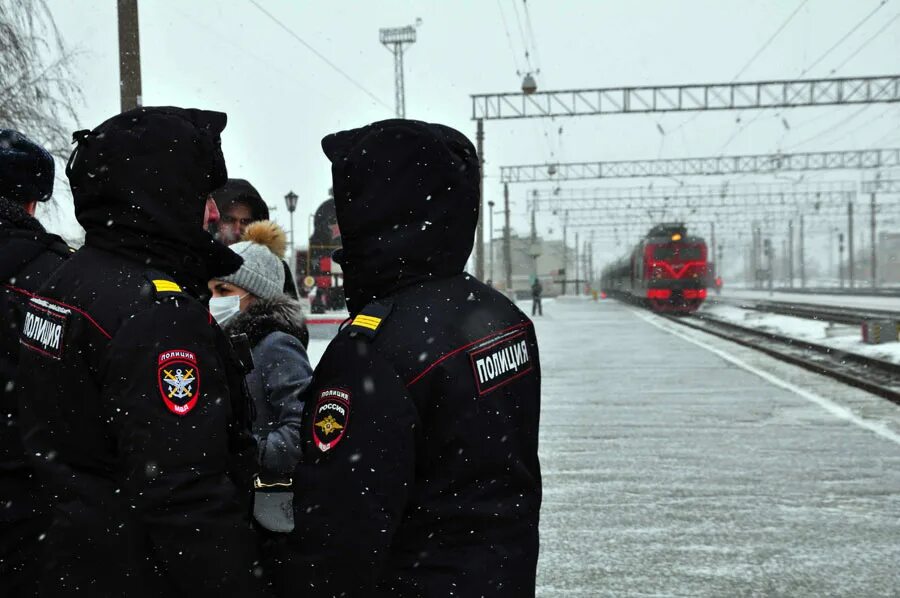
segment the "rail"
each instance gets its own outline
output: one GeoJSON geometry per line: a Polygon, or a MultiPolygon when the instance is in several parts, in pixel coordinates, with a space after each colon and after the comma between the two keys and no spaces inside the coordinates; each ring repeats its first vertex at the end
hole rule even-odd
{"type": "Polygon", "coordinates": [[[716,297],[709,299],[710,303],[736,306],[743,309],[789,316],[820,321],[854,325],[858,325],[867,320],[891,320],[900,321],[900,311],[821,305],[781,301],[739,298],[716,297]]]}
{"type": "Polygon", "coordinates": [[[704,313],[686,317],[660,315],[668,320],[683,326],[702,331],[759,351],[778,359],[837,380],[900,404],[900,364],[846,352],[830,347],[768,331],[759,330],[724,321],[704,313]]]}

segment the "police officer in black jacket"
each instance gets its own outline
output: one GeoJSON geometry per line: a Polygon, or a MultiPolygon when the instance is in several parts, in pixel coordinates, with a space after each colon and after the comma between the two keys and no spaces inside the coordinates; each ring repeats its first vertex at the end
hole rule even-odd
{"type": "Polygon", "coordinates": [[[54,161],[47,151],[16,131],[0,129],[0,323],[0,401],[2,421],[0,428],[0,597],[31,596],[35,595],[39,561],[40,536],[47,524],[47,505],[39,493],[33,470],[26,458],[19,428],[15,384],[19,352],[19,331],[30,294],[35,292],[70,254],[69,248],[58,236],[48,233],[33,215],[37,204],[51,198],[54,180],[54,161]]]}
{"type": "Polygon", "coordinates": [[[136,109],[111,118],[92,131],[79,131],[67,171],[74,197],[76,217],[87,233],[85,243],[30,300],[21,333],[22,350],[19,379],[24,441],[55,501],[52,524],[46,533],[41,595],[126,596],[259,596],[256,542],[249,521],[255,447],[249,434],[249,402],[242,389],[242,373],[227,341],[204,305],[207,280],[236,271],[242,260],[203,230],[209,193],[224,182],[227,176],[219,138],[227,120],[223,113],[167,107],[136,109]]]}
{"type": "Polygon", "coordinates": [[[541,483],[537,451],[541,372],[533,323],[505,297],[463,271],[472,246],[479,206],[479,176],[476,152],[467,138],[449,127],[408,120],[391,120],[325,137],[321,145],[332,164],[336,209],[344,246],[337,256],[345,274],[345,292],[352,320],[332,341],[316,369],[304,416],[304,460],[295,472],[295,528],[288,579],[299,595],[420,597],[425,596],[499,596],[520,598],[534,595],[541,483]]]}

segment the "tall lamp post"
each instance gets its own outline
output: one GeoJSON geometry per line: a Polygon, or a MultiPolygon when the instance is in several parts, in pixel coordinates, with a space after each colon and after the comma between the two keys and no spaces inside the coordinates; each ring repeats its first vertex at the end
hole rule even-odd
{"type": "Polygon", "coordinates": [[[296,273],[294,234],[294,213],[297,207],[298,197],[293,191],[289,191],[285,196],[286,206],[290,214],[290,234],[291,256],[291,271],[296,273]]]}

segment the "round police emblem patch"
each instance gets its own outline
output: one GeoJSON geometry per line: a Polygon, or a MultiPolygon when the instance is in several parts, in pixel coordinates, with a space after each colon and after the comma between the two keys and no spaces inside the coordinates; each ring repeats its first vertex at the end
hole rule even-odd
{"type": "Polygon", "coordinates": [[[345,435],[349,421],[350,409],[350,393],[346,390],[334,388],[320,390],[314,412],[312,431],[314,441],[317,448],[323,452],[327,452],[336,446],[345,435]]]}
{"type": "Polygon", "coordinates": [[[158,360],[158,383],[161,396],[166,407],[173,413],[180,416],[184,416],[192,410],[198,402],[200,385],[200,373],[195,353],[184,350],[170,350],[160,353],[158,360]]]}

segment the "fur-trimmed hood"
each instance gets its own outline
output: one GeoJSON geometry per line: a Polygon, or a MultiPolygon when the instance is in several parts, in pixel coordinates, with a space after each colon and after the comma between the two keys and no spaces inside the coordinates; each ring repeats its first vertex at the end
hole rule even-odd
{"type": "Polygon", "coordinates": [[[252,347],[256,346],[261,340],[273,332],[282,332],[298,339],[305,349],[308,345],[309,335],[302,309],[300,303],[284,295],[269,299],[259,299],[245,311],[238,314],[226,324],[225,328],[227,333],[231,335],[246,334],[252,347]]]}

